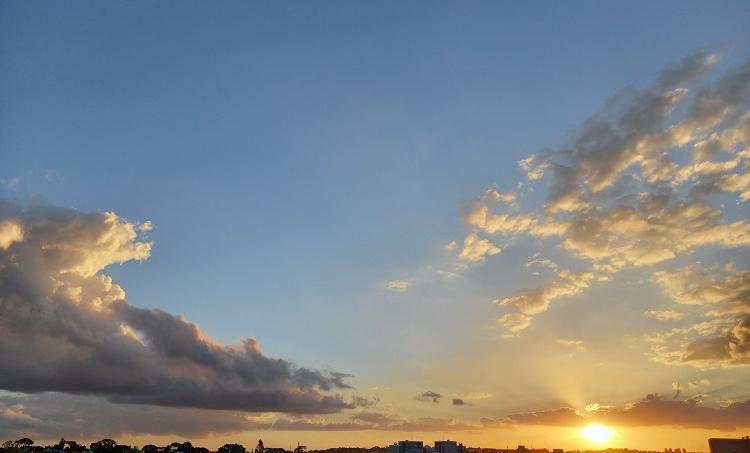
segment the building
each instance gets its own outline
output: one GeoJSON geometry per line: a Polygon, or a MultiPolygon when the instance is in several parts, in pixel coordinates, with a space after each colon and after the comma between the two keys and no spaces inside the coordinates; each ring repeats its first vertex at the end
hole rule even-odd
{"type": "Polygon", "coordinates": [[[466,447],[462,444],[452,440],[434,441],[434,447],[424,445],[422,441],[415,441],[405,440],[403,441],[399,441],[388,447],[388,453],[466,453],[466,447]]]}
{"type": "Polygon", "coordinates": [[[443,441],[435,441],[434,446],[434,450],[438,453],[465,453],[466,449],[463,444],[460,444],[455,441],[447,440],[443,441]]]}
{"type": "Polygon", "coordinates": [[[399,441],[390,446],[387,453],[424,453],[424,446],[422,441],[415,441],[405,440],[403,441],[399,441]]]}
{"type": "Polygon", "coordinates": [[[711,453],[750,453],[750,437],[744,437],[740,439],[722,439],[710,438],[708,441],[711,453]]]}

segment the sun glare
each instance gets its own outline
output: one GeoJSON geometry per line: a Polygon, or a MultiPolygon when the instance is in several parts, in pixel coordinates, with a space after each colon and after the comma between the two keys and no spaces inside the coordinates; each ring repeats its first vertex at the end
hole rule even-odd
{"type": "Polygon", "coordinates": [[[591,424],[581,429],[581,433],[582,437],[591,442],[599,444],[605,443],[611,440],[615,433],[613,429],[608,427],[597,424],[591,424]]]}

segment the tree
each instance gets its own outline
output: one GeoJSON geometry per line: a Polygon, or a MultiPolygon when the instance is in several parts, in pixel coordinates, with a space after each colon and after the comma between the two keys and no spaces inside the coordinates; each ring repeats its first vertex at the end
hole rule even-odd
{"type": "Polygon", "coordinates": [[[265,448],[262,439],[259,439],[256,447],[254,453],[265,453],[265,448]]]}
{"type": "Polygon", "coordinates": [[[22,438],[15,441],[14,446],[17,448],[26,448],[34,444],[34,441],[28,438],[22,438]]]}
{"type": "Polygon", "coordinates": [[[103,439],[90,445],[90,450],[94,453],[113,453],[117,444],[114,440],[110,439],[103,439]]]}
{"type": "Polygon", "coordinates": [[[246,451],[245,447],[239,444],[226,444],[219,448],[217,453],[246,453],[246,451]]]}

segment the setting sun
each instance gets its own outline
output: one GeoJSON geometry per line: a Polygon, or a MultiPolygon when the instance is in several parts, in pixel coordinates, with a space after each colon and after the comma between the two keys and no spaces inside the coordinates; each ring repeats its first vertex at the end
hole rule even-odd
{"type": "Polygon", "coordinates": [[[613,429],[608,427],[597,424],[591,424],[581,429],[581,433],[582,437],[591,442],[599,444],[605,443],[612,439],[615,433],[613,429]]]}

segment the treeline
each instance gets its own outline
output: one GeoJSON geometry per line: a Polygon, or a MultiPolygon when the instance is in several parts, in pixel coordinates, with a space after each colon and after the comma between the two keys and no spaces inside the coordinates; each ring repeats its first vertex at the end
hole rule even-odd
{"type": "MultiPolygon", "coordinates": [[[[308,450],[303,446],[299,446],[290,451],[283,448],[273,448],[265,447],[261,439],[253,450],[248,450],[242,445],[233,443],[224,445],[215,450],[193,445],[189,442],[174,442],[165,446],[160,446],[149,444],[141,447],[118,444],[113,439],[103,439],[88,445],[62,439],[57,444],[44,446],[36,445],[30,438],[22,438],[14,441],[9,440],[0,444],[0,453],[387,453],[388,448],[376,446],[368,448],[350,447],[340,447],[318,450],[308,450]]],[[[570,450],[564,453],[692,453],[680,448],[648,451],[640,450],[611,448],[604,450],[570,450]]],[[[517,449],[506,449],[467,447],[467,453],[517,453],[517,449]]],[[[525,453],[550,453],[549,449],[534,449],[528,448],[525,453]]],[[[553,450],[552,453],[557,453],[561,450],[553,450]]]]}
{"type": "Polygon", "coordinates": [[[249,451],[243,446],[239,444],[226,444],[215,450],[193,445],[189,442],[174,442],[165,446],[160,446],[149,444],[141,447],[119,444],[111,439],[103,439],[88,445],[74,441],[62,439],[56,444],[43,446],[34,444],[34,441],[28,438],[23,438],[13,441],[9,440],[4,442],[0,445],[0,453],[305,453],[303,449],[298,448],[293,452],[288,451],[282,448],[265,448],[261,440],[254,450],[249,451]]]}

